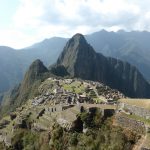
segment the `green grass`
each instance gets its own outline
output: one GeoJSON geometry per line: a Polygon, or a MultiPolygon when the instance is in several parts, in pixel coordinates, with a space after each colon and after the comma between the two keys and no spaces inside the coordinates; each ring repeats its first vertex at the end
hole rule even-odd
{"type": "Polygon", "coordinates": [[[94,101],[98,103],[101,102],[102,102],[104,101],[99,98],[93,98],[94,101]]]}
{"type": "Polygon", "coordinates": [[[97,96],[94,90],[91,90],[89,94],[89,97],[94,98],[92,99],[97,98],[97,96]]]}
{"type": "Polygon", "coordinates": [[[64,84],[63,87],[65,90],[72,91],[72,89],[71,85],[64,84]]]}
{"type": "Polygon", "coordinates": [[[80,82],[76,81],[70,84],[64,84],[62,85],[64,89],[69,91],[72,92],[79,94],[79,93],[83,93],[85,91],[85,87],[83,85],[82,86],[80,82]]]}
{"type": "Polygon", "coordinates": [[[82,87],[76,88],[75,89],[75,93],[80,94],[78,93],[83,93],[85,90],[85,88],[81,86],[82,87]]]}

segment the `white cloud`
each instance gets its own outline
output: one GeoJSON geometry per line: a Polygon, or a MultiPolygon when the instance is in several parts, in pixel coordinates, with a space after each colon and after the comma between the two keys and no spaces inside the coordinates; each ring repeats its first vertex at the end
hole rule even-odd
{"type": "MultiPolygon", "coordinates": [[[[81,32],[81,33],[85,34],[97,31],[102,29],[111,30],[115,31],[119,29],[134,30],[150,30],[149,23],[150,25],[150,10],[149,12],[150,1],[148,0],[103,0],[20,0],[20,4],[18,9],[13,17],[13,21],[11,27],[11,29],[7,30],[6,38],[0,38],[1,42],[6,43],[7,37],[8,35],[8,41],[9,45],[16,47],[22,47],[27,46],[37,41],[54,36],[62,36],[67,37],[71,36],[77,32],[81,32]],[[13,35],[11,34],[13,31],[13,35]]],[[[0,30],[0,35],[2,32],[0,30]]]]}
{"type": "Polygon", "coordinates": [[[26,34],[18,30],[10,29],[6,29],[8,30],[0,30],[0,45],[10,46],[14,48],[23,48],[23,47],[28,45],[32,43],[35,39],[34,37],[26,34]]]}

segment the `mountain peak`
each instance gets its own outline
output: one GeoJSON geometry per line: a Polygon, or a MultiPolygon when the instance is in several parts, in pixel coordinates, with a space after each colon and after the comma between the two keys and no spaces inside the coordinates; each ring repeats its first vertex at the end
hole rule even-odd
{"type": "Polygon", "coordinates": [[[48,73],[49,73],[47,68],[46,68],[41,60],[38,59],[36,60],[32,63],[27,71],[21,84],[18,90],[19,90],[19,94],[16,98],[16,102],[19,104],[23,103],[22,102],[27,100],[28,98],[36,93],[37,93],[37,89],[34,87],[38,87],[38,86],[41,82],[42,81],[46,78],[47,78],[48,73]],[[29,94],[30,92],[31,94],[31,95],[29,94]]]}
{"type": "Polygon", "coordinates": [[[77,47],[79,45],[83,45],[87,44],[87,42],[83,35],[79,33],[78,33],[74,35],[68,42],[66,46],[71,47],[69,46],[74,47],[74,46],[77,47]]]}
{"type": "Polygon", "coordinates": [[[92,50],[92,52],[94,51],[92,47],[88,44],[85,38],[82,34],[78,33],[76,34],[69,40],[64,48],[62,53],[63,55],[69,52],[73,53],[73,52],[77,54],[77,53],[82,51],[83,52],[85,53],[89,51],[87,50],[92,50]]]}
{"type": "Polygon", "coordinates": [[[93,48],[89,45],[83,35],[79,33],[78,33],[74,35],[67,43],[62,52],[57,61],[57,66],[62,65],[60,66],[64,66],[71,75],[75,75],[73,74],[75,73],[73,68],[74,68],[78,59],[82,60],[82,62],[88,62],[88,60],[89,60],[95,56],[95,52],[93,48]]]}
{"type": "Polygon", "coordinates": [[[35,59],[37,60],[33,61],[31,65],[36,64],[43,64],[41,60],[39,59],[35,59]]]}
{"type": "Polygon", "coordinates": [[[32,71],[38,73],[36,74],[47,72],[48,70],[44,65],[42,61],[39,59],[38,59],[34,61],[31,65],[29,69],[29,71],[32,71]]]}
{"type": "Polygon", "coordinates": [[[99,53],[96,53],[92,47],[87,43],[83,35],[78,33],[73,36],[67,43],[58,59],[56,65],[56,69],[59,65],[65,67],[67,71],[71,76],[88,80],[100,81],[107,85],[111,87],[119,90],[126,94],[127,96],[136,97],[150,97],[148,93],[150,86],[143,77],[137,69],[133,66],[129,64],[122,61],[118,61],[117,59],[112,58],[108,58],[104,56],[99,53]],[[141,87],[142,84],[142,89],[141,87]]]}
{"type": "Polygon", "coordinates": [[[77,41],[81,41],[79,42],[83,41],[86,41],[83,35],[79,33],[77,33],[71,38],[77,41]]]}
{"type": "Polygon", "coordinates": [[[46,68],[41,60],[38,59],[34,61],[30,66],[25,75],[24,79],[22,83],[23,87],[25,86],[23,85],[27,85],[27,87],[28,87],[34,83],[34,81],[35,81],[41,78],[42,74],[46,73],[47,71],[48,73],[48,69],[46,68]]]}

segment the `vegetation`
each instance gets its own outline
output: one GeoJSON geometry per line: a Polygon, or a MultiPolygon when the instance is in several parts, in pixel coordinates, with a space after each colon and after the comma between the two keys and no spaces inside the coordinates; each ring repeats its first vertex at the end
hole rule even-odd
{"type": "MultiPolygon", "coordinates": [[[[122,128],[118,127],[112,125],[112,118],[104,121],[103,120],[100,116],[101,116],[99,111],[97,111],[92,115],[84,112],[81,116],[81,117],[85,124],[86,122],[86,127],[88,128],[87,132],[84,134],[81,133],[75,136],[75,141],[78,141],[78,144],[76,144],[76,150],[80,149],[85,150],[109,150],[107,149],[114,150],[119,150],[132,149],[132,144],[136,142],[138,137],[137,136],[136,134],[129,132],[123,130],[122,128]]],[[[72,147],[73,150],[73,145],[71,145],[72,147]]]]}
{"type": "Polygon", "coordinates": [[[41,132],[37,132],[24,129],[20,129],[16,132],[14,137],[13,140],[13,146],[11,150],[23,150],[21,149],[28,150],[76,150],[131,150],[133,146],[134,143],[138,141],[138,136],[134,133],[128,131],[116,126],[115,125],[114,127],[112,122],[113,118],[110,118],[106,120],[103,119],[99,110],[95,109],[97,110],[92,110],[92,113],[90,113],[84,112],[80,114],[80,116],[84,124],[84,129],[85,127],[88,131],[84,133],[75,131],[75,130],[69,132],[65,130],[61,127],[55,122],[52,126],[50,130],[51,131],[41,132]]]}
{"type": "Polygon", "coordinates": [[[80,94],[78,93],[83,93],[85,90],[84,84],[83,86],[80,82],[76,81],[74,82],[73,82],[70,84],[64,84],[63,87],[64,89],[72,92],[76,93],[80,94]]]}
{"type": "Polygon", "coordinates": [[[91,90],[89,94],[90,97],[93,98],[97,98],[97,96],[94,90],[91,90]]]}
{"type": "Polygon", "coordinates": [[[49,146],[48,141],[49,143],[49,137],[48,133],[45,132],[41,133],[33,132],[29,130],[22,129],[18,129],[20,130],[17,130],[14,137],[12,141],[12,148],[11,146],[10,150],[23,150],[21,149],[26,150],[49,150],[49,146]]]}

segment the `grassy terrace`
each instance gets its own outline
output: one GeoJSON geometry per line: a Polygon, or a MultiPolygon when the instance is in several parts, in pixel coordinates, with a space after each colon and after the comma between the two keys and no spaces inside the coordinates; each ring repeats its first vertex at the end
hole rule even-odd
{"type": "Polygon", "coordinates": [[[120,99],[119,102],[128,103],[126,104],[133,105],[143,108],[150,110],[150,99],[120,99]]]}
{"type": "Polygon", "coordinates": [[[85,89],[84,85],[81,85],[81,82],[76,81],[70,84],[64,84],[62,85],[64,89],[72,92],[78,93],[82,93],[86,90],[85,89]]]}
{"type": "Polygon", "coordinates": [[[103,100],[99,98],[93,98],[93,100],[97,103],[103,102],[103,100]]]}
{"type": "Polygon", "coordinates": [[[129,114],[122,113],[123,116],[133,119],[143,122],[147,125],[150,125],[150,120],[148,119],[143,118],[139,116],[135,115],[131,114],[133,115],[127,115],[129,114]]]}

